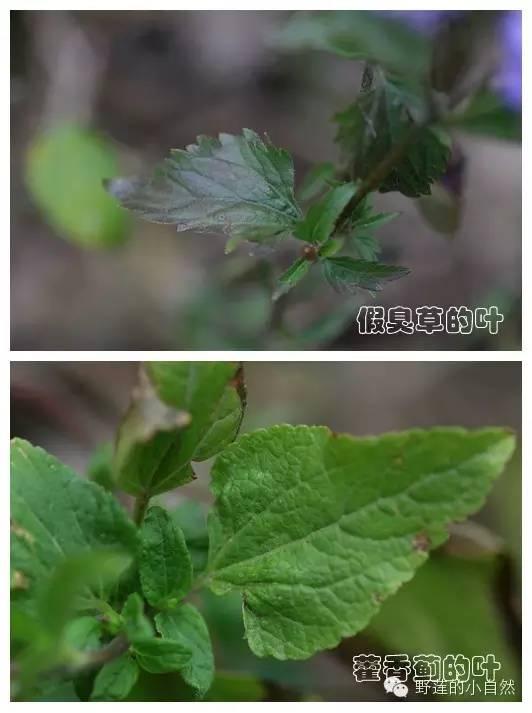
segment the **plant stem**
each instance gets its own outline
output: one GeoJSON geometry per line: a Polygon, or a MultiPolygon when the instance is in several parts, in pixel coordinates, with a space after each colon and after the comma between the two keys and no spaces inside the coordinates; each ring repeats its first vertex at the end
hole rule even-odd
{"type": "Polygon", "coordinates": [[[88,657],[85,663],[80,666],[81,671],[87,671],[94,668],[97,668],[117,658],[127,651],[129,647],[129,642],[123,635],[119,634],[106,645],[100,649],[91,653],[88,657]]]}
{"type": "Polygon", "coordinates": [[[142,493],[136,497],[134,506],[133,515],[133,519],[136,525],[139,526],[142,524],[150,499],[150,495],[147,493],[142,493]]]}

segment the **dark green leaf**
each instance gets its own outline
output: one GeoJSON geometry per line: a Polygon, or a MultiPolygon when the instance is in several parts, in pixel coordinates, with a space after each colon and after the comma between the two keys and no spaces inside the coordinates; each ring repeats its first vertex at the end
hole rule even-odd
{"type": "Polygon", "coordinates": [[[409,579],[427,558],[429,550],[446,540],[448,525],[478,510],[514,449],[515,437],[500,428],[469,431],[458,428],[435,428],[363,438],[334,434],[324,427],[277,426],[242,436],[219,456],[211,472],[215,506],[209,521],[211,547],[208,566],[210,588],[219,595],[235,589],[243,593],[244,621],[249,645],[256,655],[303,659],[322,649],[335,647],[342,637],[351,636],[365,627],[385,599],[409,579]]]}
{"type": "Polygon", "coordinates": [[[293,234],[300,239],[311,243],[318,244],[324,243],[331,234],[338,219],[356,192],[356,186],[352,183],[347,183],[332,189],[318,202],[312,205],[304,219],[296,227],[293,234]]]}
{"type": "Polygon", "coordinates": [[[96,701],[118,701],[122,700],[126,697],[137,681],[139,671],[136,663],[127,652],[118,658],[104,665],[98,673],[94,682],[94,687],[91,696],[91,700],[96,701]]]}
{"type": "Polygon", "coordinates": [[[159,507],[151,507],[144,520],[141,531],[141,545],[139,559],[139,572],[143,593],[148,603],[157,608],[164,608],[171,607],[178,603],[190,589],[192,581],[192,564],[183,533],[167,511],[159,507]]]}
{"type": "Polygon", "coordinates": [[[164,639],[169,639],[182,645],[184,649],[189,651],[190,655],[189,661],[181,670],[182,677],[188,684],[196,689],[199,696],[203,697],[210,687],[214,676],[214,659],[208,630],[203,618],[197,609],[188,603],[174,610],[157,614],[155,618],[156,627],[164,639]]]}
{"type": "Polygon", "coordinates": [[[381,291],[383,283],[398,279],[406,275],[410,272],[407,268],[351,258],[346,256],[325,258],[322,263],[325,279],[338,293],[355,293],[359,288],[374,291],[381,291]]]}
{"type": "Polygon", "coordinates": [[[409,96],[400,85],[388,81],[379,75],[378,81],[370,90],[362,92],[355,103],[335,117],[339,127],[336,139],[353,169],[354,178],[364,179],[399,145],[404,146],[400,157],[379,184],[380,192],[398,191],[409,197],[430,194],[431,183],[445,172],[450,155],[449,142],[443,132],[418,126],[414,120],[409,96]]]}
{"type": "Polygon", "coordinates": [[[289,233],[300,216],[300,210],[294,198],[294,170],[291,156],[285,151],[274,146],[267,137],[263,140],[253,131],[245,129],[240,137],[221,133],[218,139],[198,135],[197,144],[190,145],[184,150],[172,149],[169,157],[156,170],[152,178],[148,180],[116,178],[108,182],[108,190],[126,207],[151,222],[176,224],[178,231],[222,232],[254,241],[289,233]]]}
{"type": "Polygon", "coordinates": [[[291,289],[301,280],[306,276],[312,266],[312,262],[304,258],[300,258],[295,261],[292,264],[278,279],[278,285],[273,295],[273,299],[276,300],[291,289]]]}
{"type": "Polygon", "coordinates": [[[126,217],[102,186],[103,179],[116,173],[117,167],[114,152],[111,146],[100,137],[80,126],[59,126],[36,136],[29,147],[26,166],[26,181],[32,196],[48,221],[63,237],[85,247],[94,248],[110,247],[125,240],[127,227],[126,217]]]}

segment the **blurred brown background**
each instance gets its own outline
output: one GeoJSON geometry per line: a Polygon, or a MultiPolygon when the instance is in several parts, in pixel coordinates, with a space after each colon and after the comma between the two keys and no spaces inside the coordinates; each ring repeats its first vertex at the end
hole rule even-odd
{"type": "MultiPolygon", "coordinates": [[[[328,700],[383,699],[382,685],[354,684],[351,668],[352,655],[366,651],[390,653],[408,647],[408,638],[428,631],[430,650],[482,654],[492,652],[503,662],[502,677],[516,679],[519,690],[521,527],[521,471],[519,451],[493,489],[483,510],[472,519],[482,530],[466,528],[465,535],[455,531],[448,545],[431,557],[435,567],[450,554],[465,556],[462,585],[457,574],[443,577],[449,592],[441,591],[444,615],[422,611],[432,606],[436,593],[407,609],[414,620],[413,630],[394,630],[394,598],[369,630],[343,643],[334,651],[320,654],[305,662],[278,662],[253,658],[246,647],[241,629],[240,601],[209,597],[203,604],[215,637],[217,665],[223,671],[256,676],[264,690],[258,695],[271,700],[298,700],[316,696],[328,700]],[[392,639],[383,643],[382,628],[392,639]],[[498,554],[491,560],[493,547],[498,554]]],[[[327,425],[337,431],[361,435],[419,426],[462,425],[467,427],[508,426],[521,433],[521,365],[517,363],[293,363],[245,363],[248,402],[243,431],[282,422],[327,425]]],[[[112,439],[137,375],[137,363],[13,363],[12,368],[12,433],[42,446],[83,474],[94,447],[112,439]]],[[[209,462],[196,465],[197,481],[164,496],[166,506],[173,507],[187,497],[207,505],[211,498],[208,487],[209,462]]],[[[226,696],[252,695],[238,688],[226,696]]]]}
{"type": "MultiPolygon", "coordinates": [[[[239,132],[243,126],[264,132],[295,156],[297,182],[314,162],[336,159],[332,114],[352,101],[359,86],[360,66],[322,53],[282,54],[271,47],[271,39],[290,14],[279,12],[207,12],[13,12],[12,21],[12,348],[17,349],[58,349],[277,348],[287,345],[262,336],[270,305],[252,286],[232,291],[226,286],[239,271],[259,260],[243,251],[226,258],[223,253],[225,240],[219,236],[176,235],[171,226],[155,226],[133,219],[128,243],[110,250],[89,250],[62,239],[47,223],[24,186],[24,161],[30,142],[43,130],[68,122],[90,127],[108,140],[118,156],[119,173],[147,172],[170,148],[190,144],[198,133],[239,132]]],[[[351,322],[320,345],[326,348],[475,348],[520,349],[520,254],[521,150],[518,144],[490,139],[459,137],[466,160],[462,224],[454,238],[437,234],[422,221],[415,202],[393,193],[376,198],[381,210],[400,210],[403,215],[378,231],[383,237],[383,260],[410,266],[411,276],[386,287],[377,300],[384,305],[498,305],[506,318],[499,335],[491,336],[482,330],[471,337],[439,335],[365,337],[358,334],[351,322]]],[[[339,305],[342,298],[327,288],[317,299],[301,298],[288,315],[296,331],[339,305]]],[[[278,275],[289,263],[291,246],[273,258],[278,275]]],[[[369,294],[359,302],[372,304],[369,294]]]]}

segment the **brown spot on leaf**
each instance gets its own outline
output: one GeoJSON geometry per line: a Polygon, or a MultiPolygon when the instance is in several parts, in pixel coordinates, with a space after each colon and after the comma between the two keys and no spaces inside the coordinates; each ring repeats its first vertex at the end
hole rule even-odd
{"type": "Polygon", "coordinates": [[[430,549],[431,541],[429,537],[426,532],[422,531],[422,532],[416,534],[412,541],[412,545],[414,550],[420,552],[426,552],[430,549]]]}

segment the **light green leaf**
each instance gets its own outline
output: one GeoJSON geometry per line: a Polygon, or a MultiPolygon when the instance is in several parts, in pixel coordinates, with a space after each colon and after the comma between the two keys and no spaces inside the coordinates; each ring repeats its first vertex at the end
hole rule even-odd
{"type": "Polygon", "coordinates": [[[321,244],[325,242],[332,232],[338,219],[351,199],[352,199],[356,192],[356,186],[352,183],[347,183],[332,189],[318,202],[313,204],[309,210],[303,221],[299,223],[294,231],[294,235],[302,240],[316,244],[321,244]]]}
{"type": "Polygon", "coordinates": [[[407,268],[351,258],[347,256],[325,258],[322,263],[324,275],[328,283],[339,293],[354,293],[360,288],[372,291],[378,291],[382,289],[382,283],[392,281],[408,275],[411,270],[407,268]]]}
{"type": "Polygon", "coordinates": [[[389,212],[373,213],[370,211],[366,214],[364,214],[352,222],[351,227],[353,229],[359,230],[364,229],[371,229],[372,230],[385,224],[398,217],[401,214],[397,212],[389,212]]]}
{"type": "Polygon", "coordinates": [[[376,83],[371,89],[361,92],[357,101],[335,117],[339,127],[336,138],[354,171],[354,178],[364,179],[398,146],[404,143],[404,151],[378,186],[380,192],[398,191],[411,198],[430,194],[431,184],[445,172],[450,156],[448,136],[431,128],[416,128],[410,96],[401,85],[388,81],[379,74],[376,83]]]}
{"type": "Polygon", "coordinates": [[[91,696],[91,700],[96,701],[118,701],[122,700],[126,697],[137,681],[139,670],[137,665],[133,658],[127,652],[118,658],[104,665],[98,673],[95,679],[93,690],[91,696]]]}
{"type": "Polygon", "coordinates": [[[132,557],[122,551],[110,549],[99,549],[68,556],[57,564],[37,601],[37,609],[49,632],[55,635],[60,635],[72,614],[83,605],[82,597],[86,600],[93,597],[104,598],[109,586],[117,581],[132,561],[132,557]]]}
{"type": "Polygon", "coordinates": [[[313,263],[305,258],[300,258],[295,261],[290,266],[278,279],[278,285],[273,294],[273,300],[279,299],[282,295],[287,293],[291,289],[307,275],[313,263]]]}
{"type": "Polygon", "coordinates": [[[381,252],[380,246],[373,235],[359,235],[350,239],[350,244],[360,258],[365,261],[374,262],[376,261],[381,252]]]}
{"type": "Polygon", "coordinates": [[[197,136],[197,144],[190,145],[184,150],[172,149],[169,156],[156,170],[152,178],[148,180],[116,178],[108,182],[108,190],[126,207],[148,221],[175,224],[178,231],[221,232],[253,241],[288,234],[300,216],[300,210],[294,198],[294,172],[292,159],[289,153],[274,146],[267,137],[263,139],[251,130],[244,129],[242,135],[220,134],[218,139],[202,136],[197,136]]]}
{"type": "Polygon", "coordinates": [[[133,645],[132,649],[140,667],[151,673],[166,673],[176,671],[180,671],[188,664],[191,655],[190,649],[175,641],[159,638],[152,638],[136,641],[133,645]]]}
{"type": "Polygon", "coordinates": [[[119,429],[114,464],[115,476],[120,487],[133,494],[155,495],[187,483],[194,477],[190,461],[202,461],[211,457],[233,440],[238,432],[243,417],[245,402],[245,388],[240,364],[232,362],[157,362],[146,365],[140,376],[140,384],[134,394],[132,403],[119,429]]]}
{"type": "Polygon", "coordinates": [[[151,507],[144,520],[141,531],[141,545],[139,559],[139,572],[143,593],[148,603],[157,608],[163,608],[175,606],[190,589],[192,582],[192,564],[183,533],[167,511],[159,507],[151,507]]]}
{"type": "Polygon", "coordinates": [[[172,407],[182,409],[189,413],[191,418],[189,427],[183,432],[181,442],[181,455],[184,460],[202,461],[212,457],[235,439],[241,424],[246,401],[245,385],[243,379],[243,370],[240,364],[233,362],[154,362],[147,365],[147,371],[160,398],[172,407]]]}
{"type": "MultiPolygon", "coordinates": [[[[17,593],[17,600],[33,607],[40,593],[47,587],[51,576],[68,558],[87,554],[96,549],[120,547],[134,556],[138,543],[136,529],[128,516],[111,494],[95,484],[79,477],[69,468],[43,450],[19,439],[13,439],[11,448],[11,567],[24,577],[27,586],[17,593]]],[[[107,586],[100,594],[107,595],[107,586]]]]}
{"type": "Polygon", "coordinates": [[[481,507],[494,479],[499,475],[514,448],[514,436],[500,428],[469,431],[458,428],[421,429],[366,439],[334,434],[324,427],[278,426],[245,435],[218,457],[212,471],[212,490],[217,500],[209,521],[211,550],[209,562],[210,586],[219,595],[235,588],[243,593],[244,622],[250,647],[256,655],[303,659],[322,649],[335,647],[343,637],[351,636],[365,627],[380,607],[381,602],[397,590],[427,558],[427,551],[447,538],[446,526],[452,521],[463,519],[481,507]]]}
{"type": "Polygon", "coordinates": [[[100,640],[102,633],[102,623],[94,617],[88,616],[81,616],[68,622],[65,629],[64,636],[64,640],[66,645],[79,651],[92,651],[97,650],[100,646],[100,640]]]}
{"type": "Polygon", "coordinates": [[[138,641],[142,641],[153,637],[154,633],[153,627],[150,621],[144,613],[144,604],[140,595],[136,592],[129,595],[124,605],[121,614],[123,627],[129,641],[134,643],[138,641]]]}
{"type": "Polygon", "coordinates": [[[298,198],[302,201],[309,201],[316,197],[320,194],[334,182],[336,168],[334,164],[329,162],[324,162],[316,165],[307,173],[303,182],[298,192],[298,198]]]}
{"type": "Polygon", "coordinates": [[[209,633],[205,621],[197,609],[188,603],[174,610],[160,613],[156,615],[155,620],[156,627],[164,639],[168,639],[177,642],[190,652],[190,659],[180,672],[186,683],[195,688],[199,696],[203,697],[212,684],[214,675],[214,660],[209,633]]]}
{"type": "Polygon", "coordinates": [[[306,49],[324,50],[349,59],[364,60],[381,65],[395,73],[405,72],[408,76],[422,75],[428,70],[430,58],[430,44],[426,36],[411,29],[403,23],[395,21],[376,12],[360,11],[324,11],[314,13],[296,12],[279,32],[276,38],[276,45],[283,49],[300,51],[306,49]]]}
{"type": "Polygon", "coordinates": [[[113,464],[113,471],[117,486],[132,494],[149,496],[190,482],[194,477],[190,462],[182,457],[180,435],[192,419],[188,412],[168,406],[160,400],[146,373],[141,370],[139,387],[133,392],[131,403],[119,427],[113,464]]]}
{"type": "Polygon", "coordinates": [[[48,221],[62,236],[73,242],[89,248],[105,248],[121,243],[126,236],[127,224],[126,217],[102,186],[102,180],[116,173],[117,167],[114,150],[103,138],[79,126],[67,125],[57,127],[36,136],[32,141],[28,151],[26,165],[26,182],[33,198],[48,221]]]}
{"type": "Polygon", "coordinates": [[[445,121],[447,125],[470,133],[507,140],[520,141],[522,136],[522,125],[521,114],[508,108],[496,94],[486,90],[476,94],[465,107],[461,107],[445,121]]]}

